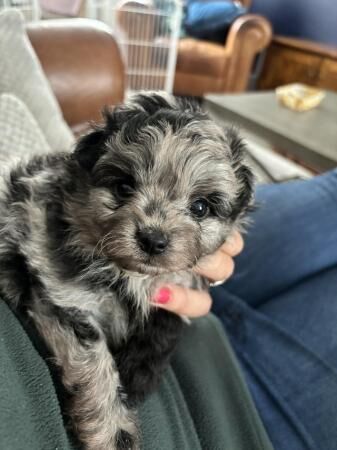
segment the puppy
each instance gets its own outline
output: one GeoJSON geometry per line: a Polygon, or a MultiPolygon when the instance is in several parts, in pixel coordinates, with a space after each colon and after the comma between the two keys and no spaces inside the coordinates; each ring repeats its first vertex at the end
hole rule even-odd
{"type": "Polygon", "coordinates": [[[175,346],[184,322],[180,317],[152,306],[150,300],[158,284],[172,282],[195,288],[205,288],[206,283],[191,270],[200,258],[215,251],[239,224],[252,198],[252,174],[243,162],[243,143],[232,130],[223,130],[194,104],[161,93],[137,95],[126,104],[104,113],[105,123],[80,139],[74,152],[36,157],[11,169],[0,182],[0,293],[13,309],[30,320],[53,356],[53,362],[60,370],[62,383],[69,396],[67,409],[73,429],[82,448],[91,450],[138,449],[140,445],[135,409],[136,403],[155,387],[175,346]]]}

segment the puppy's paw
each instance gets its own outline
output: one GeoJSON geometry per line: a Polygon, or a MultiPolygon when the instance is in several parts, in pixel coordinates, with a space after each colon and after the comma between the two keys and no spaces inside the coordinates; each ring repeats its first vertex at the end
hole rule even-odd
{"type": "Polygon", "coordinates": [[[138,450],[140,447],[138,436],[130,434],[128,431],[121,429],[116,433],[115,443],[116,445],[116,450],[138,450]]]}

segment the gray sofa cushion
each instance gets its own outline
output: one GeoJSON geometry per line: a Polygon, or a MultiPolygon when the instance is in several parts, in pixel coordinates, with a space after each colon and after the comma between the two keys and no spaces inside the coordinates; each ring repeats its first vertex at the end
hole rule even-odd
{"type": "Polygon", "coordinates": [[[35,118],[47,141],[51,149],[56,150],[66,150],[70,148],[74,141],[71,131],[65,122],[59,107],[35,53],[25,32],[23,16],[17,10],[4,10],[0,15],[0,53],[1,57],[0,70],[0,93],[12,93],[24,103],[35,118]]]}
{"type": "Polygon", "coordinates": [[[44,135],[35,119],[22,101],[12,94],[0,94],[0,174],[2,166],[18,158],[27,157],[39,153],[46,153],[52,151],[44,135]]]}

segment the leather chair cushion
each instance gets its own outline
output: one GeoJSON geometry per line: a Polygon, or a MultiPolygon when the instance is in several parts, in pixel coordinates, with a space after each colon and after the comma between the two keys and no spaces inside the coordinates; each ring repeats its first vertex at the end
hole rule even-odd
{"type": "Polygon", "coordinates": [[[202,74],[201,75],[197,74],[188,73],[176,72],[175,76],[174,85],[174,93],[177,95],[184,95],[200,97],[205,92],[209,93],[216,92],[222,92],[224,80],[220,77],[215,77],[209,76],[202,74]]]}
{"type": "Polygon", "coordinates": [[[184,38],[179,41],[177,57],[177,64],[176,71],[179,72],[203,75],[210,77],[223,77],[228,58],[224,47],[218,44],[194,39],[192,38],[184,38]]]}
{"type": "Polygon", "coordinates": [[[110,29],[101,23],[84,19],[60,19],[29,25],[28,30],[29,37],[60,105],[67,123],[75,130],[82,129],[88,121],[96,121],[101,119],[100,112],[104,105],[114,105],[123,101],[124,85],[124,71],[118,46],[111,33],[110,29]]]}

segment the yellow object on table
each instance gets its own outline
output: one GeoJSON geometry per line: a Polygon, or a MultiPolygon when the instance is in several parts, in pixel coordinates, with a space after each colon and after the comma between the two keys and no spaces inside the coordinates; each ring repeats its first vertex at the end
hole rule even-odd
{"type": "Polygon", "coordinates": [[[320,104],[325,95],[325,92],[319,89],[303,84],[298,83],[294,83],[279,87],[275,90],[278,100],[287,107],[293,110],[298,111],[306,111],[314,108],[320,104]]]}

